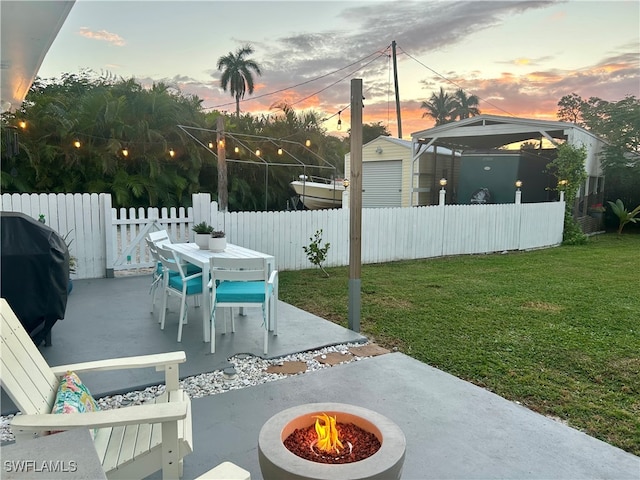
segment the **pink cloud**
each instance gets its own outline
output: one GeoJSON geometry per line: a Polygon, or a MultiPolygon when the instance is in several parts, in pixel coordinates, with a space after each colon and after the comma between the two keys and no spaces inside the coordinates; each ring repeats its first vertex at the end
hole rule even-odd
{"type": "Polygon", "coordinates": [[[105,30],[95,31],[91,30],[87,27],[81,27],[79,33],[83,37],[107,42],[117,46],[124,46],[126,43],[124,39],[117,34],[109,32],[105,30]]]}

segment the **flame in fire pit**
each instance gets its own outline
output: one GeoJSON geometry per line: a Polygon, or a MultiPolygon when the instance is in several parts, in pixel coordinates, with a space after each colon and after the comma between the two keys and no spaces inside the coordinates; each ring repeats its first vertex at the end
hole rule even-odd
{"type": "Polygon", "coordinates": [[[331,453],[335,452],[339,454],[341,449],[344,447],[338,436],[338,431],[336,427],[336,417],[331,417],[324,413],[319,416],[313,416],[316,418],[315,429],[318,435],[317,446],[322,451],[331,453]]]}

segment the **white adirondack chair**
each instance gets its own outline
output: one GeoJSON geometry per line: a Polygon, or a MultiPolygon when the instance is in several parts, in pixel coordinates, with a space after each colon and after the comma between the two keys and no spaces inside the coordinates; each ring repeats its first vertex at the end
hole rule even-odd
{"type": "Polygon", "coordinates": [[[1,360],[0,379],[3,387],[22,414],[14,417],[11,427],[17,441],[53,431],[81,428],[97,429],[94,444],[108,479],[124,479],[143,478],[161,469],[164,479],[176,479],[182,476],[182,458],[192,452],[192,433],[191,404],[188,395],[179,388],[179,364],[186,361],[185,352],[179,352],[113,359],[50,367],[40,353],[5,299],[0,301],[0,356],[1,360]],[[68,371],[81,372],[136,368],[154,367],[159,371],[165,370],[166,392],[153,403],[95,412],[71,414],[51,414],[60,378],[68,371]]]}

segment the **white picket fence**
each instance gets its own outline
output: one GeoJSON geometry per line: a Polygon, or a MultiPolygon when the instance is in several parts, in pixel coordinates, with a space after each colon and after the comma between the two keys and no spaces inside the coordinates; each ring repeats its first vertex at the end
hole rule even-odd
{"type": "MultiPolygon", "coordinates": [[[[195,194],[192,198],[193,208],[163,208],[113,209],[109,194],[6,194],[1,197],[0,210],[21,211],[37,219],[40,214],[44,214],[48,225],[64,236],[69,231],[70,251],[79,261],[74,278],[95,278],[114,275],[116,271],[150,267],[153,263],[144,243],[144,236],[152,229],[167,229],[175,242],[193,241],[192,225],[204,220],[227,233],[228,242],[275,255],[278,270],[294,270],[312,267],[303,250],[317,230],[323,230],[322,240],[331,244],[325,266],[349,265],[349,209],[279,212],[218,212],[216,202],[211,202],[209,194],[195,194]]],[[[376,209],[362,209],[362,263],[366,264],[449,255],[473,254],[541,248],[560,244],[562,238],[564,202],[548,202],[535,204],[461,205],[376,209]]]]}

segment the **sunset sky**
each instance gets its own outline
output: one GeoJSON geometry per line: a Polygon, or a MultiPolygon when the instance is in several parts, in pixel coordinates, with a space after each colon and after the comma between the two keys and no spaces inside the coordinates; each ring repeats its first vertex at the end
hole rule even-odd
{"type": "Polygon", "coordinates": [[[77,0],[37,74],[44,79],[88,69],[125,78],[134,77],[145,85],[163,80],[203,99],[203,107],[235,112],[234,99],[219,87],[218,58],[248,43],[255,49],[251,58],[260,64],[263,75],[256,78],[256,90],[241,103],[242,112],[276,114],[271,105],[286,101],[298,112],[311,109],[327,120],[324,125],[329,133],[344,134],[349,127],[350,79],[362,77],[365,98],[364,123],[381,122],[396,137],[397,129],[390,44],[396,40],[403,137],[432,126],[433,120],[422,117],[421,103],[442,87],[451,93],[458,88],[479,96],[481,113],[555,120],[558,99],[573,92],[585,98],[593,96],[616,102],[626,95],[640,96],[640,1],[481,1],[339,1],[255,2],[193,1],[109,1],[77,0]],[[337,131],[337,112],[341,111],[342,131],[337,131]]]}

